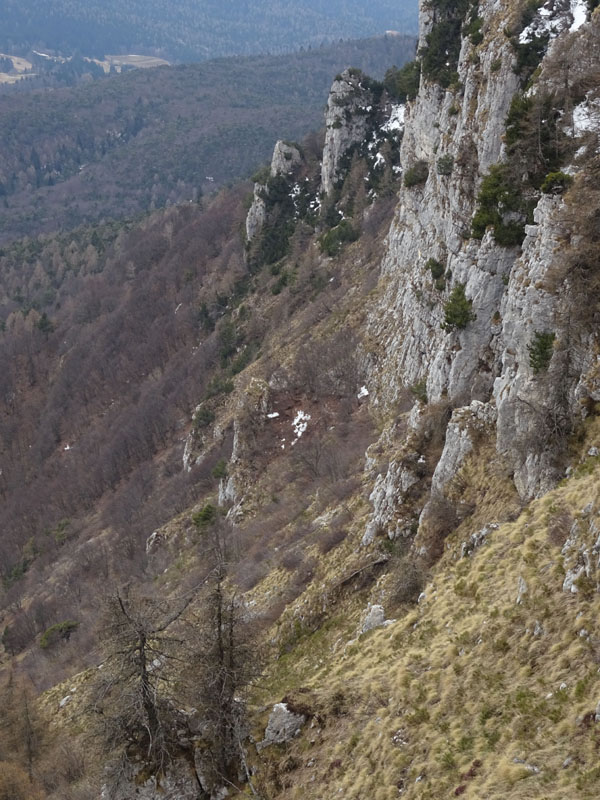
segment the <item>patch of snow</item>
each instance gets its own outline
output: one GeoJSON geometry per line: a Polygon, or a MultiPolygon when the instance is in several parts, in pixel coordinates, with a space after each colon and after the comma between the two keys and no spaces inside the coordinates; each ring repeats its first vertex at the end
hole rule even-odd
{"type": "Polygon", "coordinates": [[[405,113],[405,105],[403,104],[392,106],[390,116],[387,122],[383,124],[381,129],[385,132],[402,131],[404,130],[405,113]]]}
{"type": "Polygon", "coordinates": [[[71,701],[72,697],[71,695],[66,695],[65,697],[61,699],[59,703],[59,707],[62,708],[68,704],[71,701]]]}
{"type": "Polygon", "coordinates": [[[276,418],[280,416],[278,412],[273,412],[268,414],[267,413],[267,418],[272,419],[276,418]]]}
{"type": "Polygon", "coordinates": [[[579,136],[591,131],[596,132],[600,131],[600,100],[591,101],[587,99],[576,106],[573,110],[573,131],[575,136],[579,136]]]}
{"type": "Polygon", "coordinates": [[[380,153],[382,152],[378,152],[375,159],[374,166],[376,168],[385,165],[385,157],[380,153]]]}
{"type": "Polygon", "coordinates": [[[369,392],[366,386],[364,385],[363,385],[360,390],[357,396],[358,399],[361,399],[365,397],[369,396],[369,392]]]}
{"type": "Polygon", "coordinates": [[[72,449],[70,444],[66,444],[63,449],[66,452],[71,450],[72,449]]]}
{"type": "Polygon", "coordinates": [[[296,437],[292,444],[293,445],[298,441],[306,430],[308,425],[308,421],[311,419],[311,415],[299,409],[292,423],[292,427],[296,437]]]}
{"type": "Polygon", "coordinates": [[[571,32],[577,31],[587,20],[588,6],[585,0],[571,0],[570,6],[570,10],[573,17],[573,22],[569,30],[571,32]]]}
{"type": "Polygon", "coordinates": [[[565,31],[573,32],[577,30],[586,22],[588,11],[586,0],[571,0],[567,7],[557,3],[553,0],[548,0],[538,9],[534,19],[521,33],[519,37],[519,43],[524,44],[530,43],[534,37],[541,37],[548,36],[550,41],[565,31]]]}

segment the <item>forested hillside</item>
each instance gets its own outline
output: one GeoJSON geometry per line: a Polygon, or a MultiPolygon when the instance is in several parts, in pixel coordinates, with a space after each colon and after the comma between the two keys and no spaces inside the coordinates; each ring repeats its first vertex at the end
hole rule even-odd
{"type": "Polygon", "coordinates": [[[199,194],[238,177],[246,176],[270,156],[277,137],[296,139],[322,126],[322,110],[333,74],[352,64],[380,78],[391,64],[402,64],[413,56],[415,39],[395,36],[347,42],[291,55],[217,60],[203,64],[130,72],[74,88],[41,93],[0,97],[0,241],[108,218],[119,218],[176,202],[198,199],[199,194]]]}
{"type": "Polygon", "coordinates": [[[212,0],[200,3],[193,0],[176,0],[169,2],[134,0],[125,4],[113,0],[73,3],[66,0],[1,0],[0,13],[3,22],[0,34],[0,49],[10,52],[26,52],[29,48],[47,49],[69,55],[75,51],[87,56],[103,57],[107,53],[139,52],[163,55],[169,59],[198,60],[220,56],[270,52],[279,53],[310,45],[314,46],[340,38],[378,35],[390,29],[416,34],[417,7],[414,1],[376,0],[366,6],[357,0],[304,0],[298,3],[287,0],[249,0],[223,3],[212,0]]]}
{"type": "MultiPolygon", "coordinates": [[[[417,58],[377,80],[352,67],[332,77],[322,135],[276,142],[269,165],[212,195],[140,215],[7,242],[0,249],[0,800],[437,800],[598,800],[600,738],[600,10],[597,0],[548,0],[543,4],[429,0],[422,4],[417,58]]],[[[48,158],[26,151],[32,184],[5,199],[26,195],[48,158]]],[[[185,117],[183,98],[168,111],[185,117]]],[[[85,113],[89,126],[103,103],[85,113]]],[[[53,133],[50,109],[42,125],[53,133]]]]}

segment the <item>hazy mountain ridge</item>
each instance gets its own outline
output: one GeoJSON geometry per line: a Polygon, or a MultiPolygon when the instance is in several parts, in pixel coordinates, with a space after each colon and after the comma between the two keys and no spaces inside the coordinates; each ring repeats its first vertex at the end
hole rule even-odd
{"type": "Polygon", "coordinates": [[[326,3],[321,0],[306,0],[301,3],[292,3],[287,0],[257,0],[242,3],[194,2],[190,0],[180,0],[170,3],[133,1],[124,6],[113,0],[100,4],[92,1],[75,4],[59,0],[16,2],[5,0],[0,4],[3,24],[0,40],[0,50],[25,54],[28,49],[48,49],[67,55],[75,51],[87,56],[102,57],[108,53],[152,53],[180,60],[198,60],[221,56],[271,52],[278,53],[294,50],[301,46],[315,46],[341,38],[380,35],[390,29],[412,34],[416,33],[416,4],[412,2],[399,4],[390,0],[377,0],[367,8],[355,0],[334,0],[326,3]]]}

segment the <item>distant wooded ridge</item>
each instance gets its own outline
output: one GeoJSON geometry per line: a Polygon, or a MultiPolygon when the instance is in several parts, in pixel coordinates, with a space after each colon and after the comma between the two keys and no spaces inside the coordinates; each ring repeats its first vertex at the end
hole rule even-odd
{"type": "Polygon", "coordinates": [[[180,61],[194,61],[229,55],[288,52],[303,46],[315,46],[341,38],[380,35],[389,29],[414,34],[417,30],[417,0],[373,0],[368,4],[355,0],[242,0],[226,3],[217,0],[172,0],[168,3],[157,0],[130,0],[126,4],[115,0],[89,0],[74,3],[70,0],[0,0],[0,50],[10,53],[23,53],[33,48],[69,55],[74,52],[100,58],[107,53],[149,53],[180,61]]]}
{"type": "Polygon", "coordinates": [[[174,203],[197,200],[200,193],[251,174],[262,163],[269,160],[277,138],[297,140],[323,126],[323,110],[334,75],[350,65],[380,79],[388,67],[413,59],[416,41],[410,36],[388,36],[371,39],[348,41],[296,54],[223,59],[198,64],[133,71],[69,88],[8,95],[0,99],[0,240],[7,241],[22,236],[72,228],[80,224],[126,217],[174,203]]]}

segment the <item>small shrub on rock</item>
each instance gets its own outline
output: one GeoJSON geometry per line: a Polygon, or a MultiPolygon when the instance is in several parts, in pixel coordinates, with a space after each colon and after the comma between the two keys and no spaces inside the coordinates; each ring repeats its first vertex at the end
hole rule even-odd
{"type": "Polygon", "coordinates": [[[529,359],[530,366],[531,366],[535,375],[547,371],[552,357],[555,332],[543,332],[535,331],[533,341],[528,345],[529,359]]]}
{"type": "Polygon", "coordinates": [[[445,319],[442,328],[447,331],[458,329],[464,329],[470,322],[475,320],[476,316],[472,309],[472,301],[466,297],[464,284],[458,284],[452,291],[447,301],[444,306],[445,319]]]}
{"type": "Polygon", "coordinates": [[[454,162],[454,158],[450,155],[445,155],[440,157],[437,161],[436,165],[436,169],[437,173],[443,176],[448,176],[452,173],[454,162]]]}
{"type": "Polygon", "coordinates": [[[546,176],[541,186],[541,192],[548,194],[561,194],[569,188],[573,182],[573,177],[561,171],[551,172],[546,176]]]}
{"type": "Polygon", "coordinates": [[[411,167],[406,170],[404,177],[404,183],[407,188],[410,188],[425,183],[428,177],[429,169],[426,161],[422,160],[419,160],[411,167]]]}

